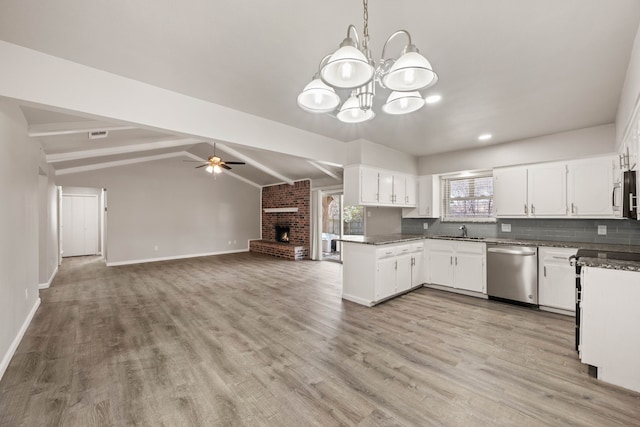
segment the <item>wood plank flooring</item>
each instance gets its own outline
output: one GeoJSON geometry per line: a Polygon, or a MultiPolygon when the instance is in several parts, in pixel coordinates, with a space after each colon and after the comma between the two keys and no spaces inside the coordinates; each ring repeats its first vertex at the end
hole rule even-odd
{"type": "Polygon", "coordinates": [[[287,261],[252,253],[107,268],[99,257],[66,258],[51,288],[41,292],[42,303],[0,384],[0,426],[44,426],[159,425],[172,426],[225,425],[270,426],[397,425],[436,426],[640,425],[640,394],[592,380],[573,350],[573,318],[424,288],[370,309],[341,300],[341,265],[327,262],[287,261]]]}

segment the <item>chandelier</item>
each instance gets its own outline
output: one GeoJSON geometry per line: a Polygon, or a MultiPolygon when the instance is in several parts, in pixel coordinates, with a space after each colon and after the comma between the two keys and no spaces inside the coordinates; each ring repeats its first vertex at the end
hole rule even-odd
{"type": "Polygon", "coordinates": [[[347,123],[359,123],[372,119],[375,115],[372,108],[376,85],[392,91],[381,108],[383,112],[394,115],[407,114],[418,110],[424,106],[425,100],[419,91],[434,85],[439,79],[429,62],[412,43],[410,33],[405,30],[399,30],[390,35],[384,44],[381,57],[377,65],[372,58],[369,46],[368,19],[368,0],[363,0],[364,15],[364,25],[362,43],[354,25],[348,25],[347,36],[334,53],[324,57],[320,62],[318,71],[297,98],[298,105],[306,111],[313,113],[332,113],[337,110],[336,117],[341,121],[347,123]],[[398,59],[386,58],[386,50],[388,42],[401,35],[408,39],[398,59]],[[350,95],[338,109],[341,100],[335,89],[351,89],[350,95]]]}

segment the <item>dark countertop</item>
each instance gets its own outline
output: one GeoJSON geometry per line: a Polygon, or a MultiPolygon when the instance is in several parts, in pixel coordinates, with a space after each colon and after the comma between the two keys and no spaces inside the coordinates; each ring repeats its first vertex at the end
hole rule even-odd
{"type": "MultiPolygon", "coordinates": [[[[407,242],[425,239],[429,239],[459,241],[511,245],[566,248],[587,249],[601,252],[636,253],[640,254],[640,246],[594,243],[517,239],[460,237],[448,236],[401,234],[388,234],[386,235],[362,236],[346,236],[338,240],[343,242],[373,245],[381,245],[407,242]]],[[[632,260],[619,260],[603,257],[580,257],[579,264],[584,266],[640,272],[640,261],[632,260]]]]}

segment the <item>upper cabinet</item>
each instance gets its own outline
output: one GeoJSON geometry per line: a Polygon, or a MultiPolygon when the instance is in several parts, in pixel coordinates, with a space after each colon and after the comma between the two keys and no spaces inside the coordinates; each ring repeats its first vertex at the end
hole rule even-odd
{"type": "Polygon", "coordinates": [[[585,218],[615,218],[620,216],[619,200],[620,196],[620,173],[617,167],[617,156],[611,155],[595,158],[494,169],[494,198],[497,217],[564,218],[570,217],[585,218]]]}
{"type": "Polygon", "coordinates": [[[567,192],[566,181],[567,171],[566,164],[549,163],[545,164],[494,169],[494,193],[495,209],[497,217],[545,217],[566,215],[567,211],[566,196],[567,192]]]}
{"type": "Polygon", "coordinates": [[[362,165],[345,166],[344,173],[344,199],[346,205],[416,207],[416,178],[413,176],[362,165]]]}
{"type": "Polygon", "coordinates": [[[621,208],[621,185],[618,158],[614,155],[600,158],[587,159],[569,162],[568,188],[569,200],[569,215],[576,217],[609,217],[620,216],[621,208]]]}
{"type": "Polygon", "coordinates": [[[417,208],[404,208],[402,214],[403,218],[435,218],[439,216],[440,212],[440,191],[439,180],[437,176],[429,175],[419,176],[415,183],[415,187],[411,190],[407,187],[409,194],[416,194],[417,198],[414,202],[417,208]]]}

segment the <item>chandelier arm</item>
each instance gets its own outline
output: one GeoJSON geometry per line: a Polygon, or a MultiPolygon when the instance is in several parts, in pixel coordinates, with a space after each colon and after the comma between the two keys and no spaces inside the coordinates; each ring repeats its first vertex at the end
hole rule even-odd
{"type": "Polygon", "coordinates": [[[322,58],[319,64],[317,73],[314,76],[314,78],[319,78],[320,72],[320,71],[324,65],[332,55],[333,54],[328,54],[322,58]],[[316,77],[317,76],[319,77],[316,77]]]}
{"type": "Polygon", "coordinates": [[[351,23],[348,27],[347,32],[347,38],[349,38],[352,31],[356,41],[356,46],[359,50],[360,48],[360,40],[357,31],[356,27],[352,24],[351,23]]]}
{"type": "Polygon", "coordinates": [[[389,36],[385,42],[383,47],[381,59],[383,61],[386,59],[385,56],[387,45],[390,41],[400,34],[404,34],[407,36],[408,40],[407,46],[409,46],[412,44],[411,39],[410,33],[408,31],[404,30],[398,30],[389,36]]]}

